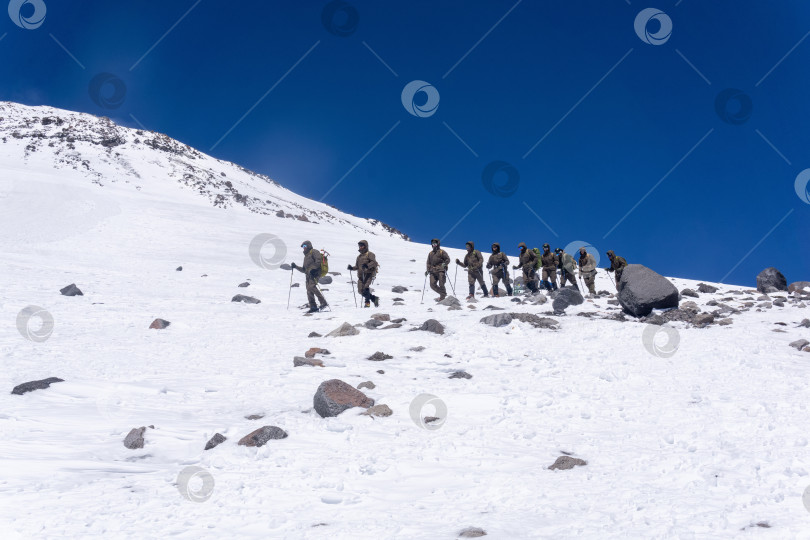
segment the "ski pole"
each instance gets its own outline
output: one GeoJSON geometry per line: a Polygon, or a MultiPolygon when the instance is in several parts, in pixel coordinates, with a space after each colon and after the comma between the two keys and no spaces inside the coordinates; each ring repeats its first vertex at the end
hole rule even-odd
{"type": "Polygon", "coordinates": [[[606,270],[606,271],[608,274],[611,280],[611,281],[614,285],[614,287],[618,287],[616,285],[616,283],[613,277],[607,269],[606,270]]]}
{"type": "Polygon", "coordinates": [[[291,292],[291,288],[293,276],[293,270],[291,267],[290,284],[288,288],[288,297],[287,310],[289,309],[291,292]]]}
{"type": "MultiPolygon", "coordinates": [[[[457,276],[458,268],[459,265],[456,265],[454,276],[453,285],[453,291],[454,289],[454,284],[455,286],[457,276]]],[[[455,296],[455,292],[454,290],[454,294],[455,296]]]]}
{"type": "Polygon", "coordinates": [[[427,281],[428,274],[426,271],[424,282],[423,284],[422,295],[420,303],[421,304],[423,303],[425,290],[427,281]]]}
{"type": "MultiPolygon", "coordinates": [[[[451,281],[450,283],[451,287],[451,289],[453,292],[453,296],[456,296],[455,290],[453,285],[451,281]]],[[[446,270],[445,272],[445,278],[446,276],[446,270]]]]}
{"type": "Polygon", "coordinates": [[[352,290],[354,299],[355,306],[357,309],[357,302],[355,288],[353,280],[353,276],[351,270],[350,271],[350,277],[352,290]]]}

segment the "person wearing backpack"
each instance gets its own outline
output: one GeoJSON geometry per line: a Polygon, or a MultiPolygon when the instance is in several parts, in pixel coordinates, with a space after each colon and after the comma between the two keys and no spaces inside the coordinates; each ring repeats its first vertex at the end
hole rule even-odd
{"type": "Polygon", "coordinates": [[[557,268],[559,264],[559,259],[555,254],[550,251],[550,245],[546,242],[543,246],[543,253],[540,258],[542,267],[542,272],[541,276],[544,287],[549,291],[557,289],[557,268]]]}
{"type": "Polygon", "coordinates": [[[317,286],[322,273],[323,257],[321,253],[313,248],[312,243],[307,240],[302,245],[304,256],[303,267],[292,263],[291,267],[305,274],[306,276],[306,290],[310,308],[307,313],[317,312],[326,308],[328,304],[317,286]],[[316,298],[319,300],[320,308],[316,303],[316,298]]]}
{"type": "Polygon", "coordinates": [[[537,292],[538,289],[536,283],[536,272],[537,256],[533,250],[529,250],[524,242],[520,242],[518,246],[520,250],[519,261],[519,265],[512,267],[515,269],[522,268],[524,282],[527,288],[533,293],[537,292]]]}
{"type": "Polygon", "coordinates": [[[488,297],[487,287],[483,277],[483,257],[480,251],[476,250],[472,241],[466,242],[467,255],[466,253],[463,263],[456,258],[456,264],[462,266],[467,269],[468,274],[469,294],[466,300],[470,300],[474,298],[475,283],[478,282],[483,292],[483,297],[488,297]]]}
{"type": "Polygon", "coordinates": [[[628,264],[625,258],[620,256],[616,256],[613,250],[606,251],[606,253],[611,263],[611,265],[605,269],[609,272],[615,272],[615,284],[618,290],[622,274],[624,269],[628,264]]]}
{"type": "Polygon", "coordinates": [[[348,265],[347,269],[350,271],[357,271],[358,281],[357,285],[358,291],[365,300],[365,307],[368,308],[373,301],[375,307],[379,307],[379,298],[371,293],[370,287],[379,267],[374,253],[369,251],[367,240],[361,240],[358,244],[358,250],[360,254],[357,257],[355,266],[348,265]]]}
{"type": "Polygon", "coordinates": [[[500,281],[503,280],[508,296],[512,296],[513,292],[510,282],[508,271],[509,260],[507,256],[501,252],[499,243],[492,243],[491,248],[492,253],[489,258],[485,268],[491,269],[492,289],[491,293],[493,297],[499,297],[499,290],[498,286],[500,281]]]}
{"type": "Polygon", "coordinates": [[[425,276],[430,275],[430,288],[440,295],[437,301],[443,301],[447,295],[445,286],[446,272],[450,262],[449,256],[445,251],[440,248],[440,240],[434,238],[431,242],[432,249],[427,258],[425,276]]]}
{"type": "Polygon", "coordinates": [[[579,292],[579,288],[575,276],[576,263],[573,257],[569,254],[565,252],[563,248],[558,248],[554,251],[558,258],[561,271],[560,280],[560,287],[564,287],[567,280],[579,292]]]}
{"type": "Polygon", "coordinates": [[[580,274],[591,295],[596,295],[595,282],[597,264],[593,255],[587,252],[584,246],[580,248],[579,266],[580,270],[580,274]]]}

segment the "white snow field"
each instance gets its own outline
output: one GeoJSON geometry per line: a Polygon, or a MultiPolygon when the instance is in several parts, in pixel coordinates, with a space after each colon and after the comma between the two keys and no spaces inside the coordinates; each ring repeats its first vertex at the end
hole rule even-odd
{"type": "MultiPolygon", "coordinates": [[[[644,538],[810,538],[810,513],[802,498],[810,483],[810,355],[787,345],[810,334],[798,324],[810,310],[785,292],[785,307],[762,308],[753,287],[717,284],[719,292],[691,298],[706,312],[712,299],[739,309],[728,326],[669,323],[680,339],[672,356],[651,354],[642,339],[647,323],[604,319],[621,311],[601,296],[553,317],[550,305],[515,304],[511,298],[482,299],[468,308],[463,270],[455,282],[462,310],[435,305],[430,289],[420,304],[428,246],[412,243],[374,221],[353,217],[299,196],[237,167],[193,151],[146,146],[145,139],[183,145],[77,113],[0,103],[0,362],[0,538],[126,538],[453,539],[470,526],[483,529],[491,539],[644,538]],[[302,262],[301,241],[329,250],[334,282],[323,287],[333,311],[303,317],[303,274],[293,274],[292,306],[286,309],[290,272],[258,266],[248,254],[252,239],[263,232],[275,235],[287,245],[286,258],[270,244],[261,254],[277,263],[302,262]],[[367,380],[377,385],[363,393],[394,410],[390,417],[370,417],[357,407],[325,420],[313,410],[313,395],[321,382],[336,378],[355,386],[367,380]],[[346,269],[364,237],[382,266],[374,288],[382,299],[380,308],[356,309],[346,269]],[[560,323],[557,331],[518,322],[498,328],[479,323],[489,305],[553,318],[560,323]],[[399,329],[360,329],[355,336],[321,337],[344,323],[365,323],[376,312],[407,319],[399,329]],[[236,445],[243,436],[264,425],[279,426],[290,435],[257,448],[236,445]],[[43,340],[36,316],[18,329],[18,314],[28,306],[39,306],[54,318],[52,334],[43,340]],[[293,359],[312,347],[326,348],[325,367],[293,367],[293,359]],[[423,424],[412,419],[409,407],[425,393],[436,397],[417,417],[440,415],[445,423],[423,424]],[[12,396],[15,385],[49,377],[65,379],[45,389],[12,396]],[[122,443],[129,430],[147,425],[144,448],[131,451],[122,443]],[[565,452],[588,463],[569,470],[548,469],[565,452]],[[411,330],[434,318],[446,327],[445,335],[411,330]],[[58,290],[74,282],[85,295],[65,297],[58,290]],[[228,440],[207,452],[204,445],[218,431],[228,440]],[[257,297],[260,305],[230,302],[236,293],[257,297]],[[155,317],[172,322],[165,330],[148,329],[155,317]],[[111,136],[117,144],[107,147],[89,139],[111,136]],[[378,350],[394,357],[383,361],[366,360],[378,350]],[[455,370],[466,370],[472,379],[448,379],[455,370]],[[203,471],[188,482],[186,467],[200,467],[203,471]],[[245,205],[229,189],[254,199],[245,205]],[[277,217],[278,210],[310,219],[277,217]],[[390,290],[399,284],[410,290],[397,295],[390,290]]],[[[597,289],[615,291],[605,272],[600,270],[597,289]]],[[[473,239],[485,254],[495,238],[473,239]]],[[[669,335],[658,331],[655,342],[663,348],[669,335]]],[[[679,290],[697,283],[672,278],[679,290]]],[[[514,262],[517,246],[503,246],[514,262]]],[[[463,250],[448,249],[454,260],[463,250]]]]}

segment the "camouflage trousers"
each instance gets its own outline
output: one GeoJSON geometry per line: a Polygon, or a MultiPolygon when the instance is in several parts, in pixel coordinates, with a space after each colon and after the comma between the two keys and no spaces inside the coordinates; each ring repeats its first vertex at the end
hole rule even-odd
{"type": "Polygon", "coordinates": [[[596,294],[595,283],[595,279],[596,273],[594,270],[593,272],[581,273],[582,277],[587,287],[590,294],[596,294]]]}
{"type": "Polygon", "coordinates": [[[310,306],[316,306],[316,296],[321,306],[327,305],[326,301],[322,294],[317,287],[319,277],[315,277],[311,274],[307,274],[306,281],[306,289],[308,301],[310,306]]]}
{"type": "Polygon", "coordinates": [[[483,275],[483,272],[481,268],[475,269],[468,269],[468,281],[470,294],[473,294],[476,281],[480,286],[481,288],[486,294],[487,288],[483,275]]]}
{"type": "Polygon", "coordinates": [[[446,276],[446,272],[430,272],[430,285],[431,289],[437,293],[442,297],[445,297],[447,294],[445,284],[446,276]]]}
{"type": "Polygon", "coordinates": [[[501,280],[503,280],[508,295],[512,295],[512,288],[510,284],[510,279],[507,273],[501,268],[495,270],[491,273],[492,277],[492,294],[498,294],[499,290],[498,286],[501,280]]]}

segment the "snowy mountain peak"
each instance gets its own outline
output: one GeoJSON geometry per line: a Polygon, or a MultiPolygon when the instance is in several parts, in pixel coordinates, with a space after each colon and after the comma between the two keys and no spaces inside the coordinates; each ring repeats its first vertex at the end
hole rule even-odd
{"type": "Polygon", "coordinates": [[[363,234],[409,239],[406,234],[378,220],[360,218],[338,211],[332,206],[299,196],[268,177],[254,172],[238,165],[211,157],[164,134],[119,126],[108,118],[73,112],[45,106],[32,107],[10,102],[0,102],[0,158],[11,163],[23,164],[28,170],[54,170],[83,178],[100,187],[113,184],[126,185],[135,190],[173,198],[178,195],[168,185],[209,200],[210,205],[222,208],[243,207],[253,213],[320,224],[325,223],[347,225],[363,234]]]}

